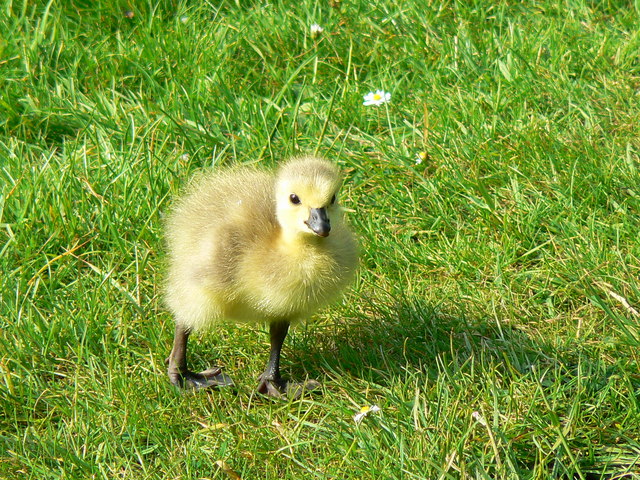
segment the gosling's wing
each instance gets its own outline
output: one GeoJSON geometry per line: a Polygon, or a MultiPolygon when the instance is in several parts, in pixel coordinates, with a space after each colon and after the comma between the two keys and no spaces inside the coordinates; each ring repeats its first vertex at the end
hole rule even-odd
{"type": "Polygon", "coordinates": [[[214,174],[200,178],[190,186],[187,192],[176,204],[167,222],[167,237],[172,268],[180,271],[181,277],[190,277],[195,281],[206,284],[213,289],[231,288],[237,276],[238,263],[264,236],[271,236],[275,223],[272,177],[263,172],[252,170],[241,170],[214,174]]]}

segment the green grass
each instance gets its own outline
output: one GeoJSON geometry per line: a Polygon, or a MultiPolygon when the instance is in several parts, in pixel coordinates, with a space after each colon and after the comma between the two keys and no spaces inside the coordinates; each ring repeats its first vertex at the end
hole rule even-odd
{"type": "Polygon", "coordinates": [[[418,1],[267,2],[97,2],[52,0],[48,3],[4,0],[0,5],[0,330],[0,479],[237,479],[351,479],[640,478],[640,132],[639,2],[562,2],[418,1]],[[336,160],[348,175],[342,198],[362,242],[359,280],[342,302],[294,331],[285,347],[283,368],[291,376],[323,379],[324,395],[297,401],[273,401],[251,394],[267,358],[267,336],[263,327],[231,326],[192,342],[194,365],[222,364],[238,383],[238,392],[180,394],[168,384],[164,364],[172,339],[172,320],[162,305],[162,216],[173,196],[196,170],[230,164],[258,163],[269,167],[300,152],[315,152],[336,160]],[[379,88],[392,92],[391,104],[364,108],[362,95],[379,88]],[[365,404],[382,408],[357,426],[351,417],[365,404]],[[315,40],[308,34],[310,23],[322,24],[325,32],[315,40]],[[422,165],[414,162],[420,151],[429,153],[422,165]]]}

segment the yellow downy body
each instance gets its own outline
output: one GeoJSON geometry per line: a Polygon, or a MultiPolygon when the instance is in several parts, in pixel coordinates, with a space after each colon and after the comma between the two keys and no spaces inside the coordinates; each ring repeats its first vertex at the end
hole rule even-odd
{"type": "Polygon", "coordinates": [[[325,160],[307,157],[290,161],[273,174],[249,168],[216,172],[199,179],[173,209],[167,221],[167,237],[169,249],[169,271],[166,288],[167,303],[178,323],[192,330],[202,330],[221,320],[248,322],[299,321],[336,298],[353,277],[357,262],[357,247],[355,239],[343,220],[343,214],[338,204],[332,201],[341,183],[337,167],[325,160]],[[311,232],[306,222],[311,208],[325,208],[331,223],[331,231],[327,237],[321,237],[311,232]],[[291,202],[292,193],[300,199],[299,205],[291,202]]]}

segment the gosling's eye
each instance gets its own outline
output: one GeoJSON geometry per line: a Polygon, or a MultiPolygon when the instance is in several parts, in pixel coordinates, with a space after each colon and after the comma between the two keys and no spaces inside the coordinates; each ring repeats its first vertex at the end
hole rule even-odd
{"type": "Polygon", "coordinates": [[[336,200],[336,196],[335,193],[332,197],[331,202],[331,204],[335,204],[336,200]]]}
{"type": "Polygon", "coordinates": [[[296,194],[291,194],[290,197],[289,197],[292,204],[297,205],[301,203],[301,202],[299,198],[296,194]]]}

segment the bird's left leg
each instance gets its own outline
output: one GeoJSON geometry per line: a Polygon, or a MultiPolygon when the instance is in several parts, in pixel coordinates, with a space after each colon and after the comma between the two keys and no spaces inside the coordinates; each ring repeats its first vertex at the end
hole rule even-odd
{"type": "Polygon", "coordinates": [[[283,344],[289,329],[290,323],[286,321],[270,323],[270,358],[264,373],[259,378],[258,392],[275,397],[281,397],[284,393],[289,396],[298,397],[302,394],[304,390],[312,390],[318,387],[319,383],[313,380],[309,380],[301,384],[285,380],[281,377],[280,368],[280,357],[283,344]]]}

